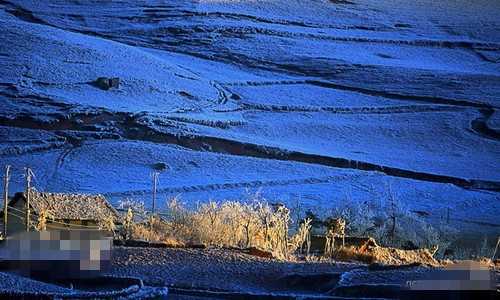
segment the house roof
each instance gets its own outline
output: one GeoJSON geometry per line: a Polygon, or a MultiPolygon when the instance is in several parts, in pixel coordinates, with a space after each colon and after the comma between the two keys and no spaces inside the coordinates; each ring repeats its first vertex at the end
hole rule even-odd
{"type": "MultiPolygon", "coordinates": [[[[46,193],[33,190],[31,193],[30,202],[30,206],[34,213],[38,213],[44,209],[48,209],[53,217],[57,219],[86,220],[103,220],[104,218],[111,217],[116,220],[118,217],[118,213],[107,201],[102,195],[75,194],[57,193],[46,193]]],[[[25,201],[25,193],[17,193],[8,206],[13,206],[17,201],[21,200],[25,201]]]]}

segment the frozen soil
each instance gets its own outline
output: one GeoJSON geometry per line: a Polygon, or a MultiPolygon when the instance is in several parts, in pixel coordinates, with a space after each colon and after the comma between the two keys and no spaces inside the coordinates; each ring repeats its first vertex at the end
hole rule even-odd
{"type": "MultiPolygon", "coordinates": [[[[141,279],[145,286],[138,291],[132,290],[130,299],[162,292],[166,286],[172,299],[211,298],[218,299],[222,297],[230,299],[253,298],[264,299],[276,297],[295,299],[294,297],[334,297],[350,295],[355,298],[369,299],[374,298],[393,298],[406,289],[408,282],[425,280],[443,268],[438,266],[411,264],[395,265],[365,264],[357,262],[344,262],[328,260],[310,260],[284,261],[250,255],[245,250],[212,248],[158,248],[126,247],[116,246],[113,251],[111,267],[104,276],[141,279]]],[[[0,292],[4,295],[11,293],[35,295],[67,295],[93,291],[89,286],[83,291],[69,289],[63,286],[27,278],[5,272],[0,272],[0,292]]],[[[101,285],[106,286],[104,278],[101,285]]]]}
{"type": "Polygon", "coordinates": [[[415,266],[392,270],[386,270],[370,271],[367,266],[359,263],[327,262],[296,262],[280,261],[247,255],[240,250],[214,249],[190,249],[132,248],[122,247],[114,250],[112,274],[141,277],[148,285],[166,285],[174,289],[182,289],[239,292],[262,294],[286,294],[325,295],[332,294],[334,288],[340,285],[378,284],[383,282],[387,284],[402,285],[407,281],[421,279],[431,268],[415,266]]]}

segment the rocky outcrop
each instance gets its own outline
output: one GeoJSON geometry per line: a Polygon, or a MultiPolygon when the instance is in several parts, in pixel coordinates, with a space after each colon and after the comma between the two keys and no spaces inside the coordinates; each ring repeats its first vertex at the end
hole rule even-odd
{"type": "Polygon", "coordinates": [[[116,78],[99,77],[94,83],[96,86],[103,90],[108,90],[113,88],[118,89],[120,85],[120,78],[114,77],[116,78]]]}

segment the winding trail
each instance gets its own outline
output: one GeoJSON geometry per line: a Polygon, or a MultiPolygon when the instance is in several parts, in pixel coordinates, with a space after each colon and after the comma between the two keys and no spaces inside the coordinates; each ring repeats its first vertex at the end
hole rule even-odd
{"type": "Polygon", "coordinates": [[[381,91],[370,89],[365,88],[357,87],[334,83],[328,81],[316,80],[307,80],[306,82],[310,84],[322,87],[348,91],[353,91],[372,96],[379,96],[390,99],[415,102],[416,101],[438,104],[452,105],[469,107],[480,108],[492,108],[493,106],[487,103],[473,101],[462,99],[456,99],[433,96],[409,95],[391,92],[381,91]]]}
{"type": "Polygon", "coordinates": [[[56,161],[56,163],[53,167],[53,169],[49,178],[46,182],[45,190],[53,190],[52,188],[52,184],[56,181],[59,171],[62,167],[65,161],[65,160],[71,153],[75,148],[76,147],[71,146],[70,147],[66,147],[59,156],[56,161]]]}
{"type": "Polygon", "coordinates": [[[435,112],[446,112],[444,111],[452,112],[463,111],[464,109],[455,106],[417,105],[386,106],[375,107],[373,106],[349,107],[321,106],[302,106],[280,105],[273,105],[243,102],[241,104],[244,109],[265,111],[280,112],[327,112],[335,114],[395,114],[412,113],[435,112]]]}
{"type": "Polygon", "coordinates": [[[492,108],[500,109],[500,108],[484,102],[474,101],[463,99],[448,98],[436,96],[429,96],[405,94],[378,90],[342,84],[324,80],[310,79],[304,80],[260,81],[225,82],[220,84],[224,86],[261,86],[282,85],[286,85],[309,84],[315,86],[342,91],[347,91],[354,92],[370,96],[387,98],[388,99],[411,102],[419,102],[442,105],[450,105],[475,108],[494,109],[492,108]]]}
{"type": "MultiPolygon", "coordinates": [[[[221,190],[244,188],[254,188],[265,187],[282,186],[293,185],[316,184],[333,182],[347,178],[344,176],[328,176],[326,177],[311,177],[298,179],[280,180],[258,180],[252,181],[214,184],[196,185],[174,187],[158,189],[157,192],[162,193],[172,193],[195,192],[199,192],[221,190]]],[[[126,196],[141,195],[151,193],[150,189],[146,190],[135,190],[119,192],[114,192],[104,193],[105,196],[126,196]]],[[[360,174],[356,175],[349,176],[350,179],[360,177],[363,175],[360,174]]]]}

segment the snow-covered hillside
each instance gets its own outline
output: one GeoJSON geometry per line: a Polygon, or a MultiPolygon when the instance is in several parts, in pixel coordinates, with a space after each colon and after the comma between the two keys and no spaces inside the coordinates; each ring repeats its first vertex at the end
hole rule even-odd
{"type": "Polygon", "coordinates": [[[258,190],[271,202],[301,203],[303,207],[325,214],[348,201],[384,201],[390,188],[405,207],[425,214],[436,223],[446,212],[465,230],[500,233],[500,121],[500,2],[489,0],[468,1],[318,0],[209,0],[191,1],[129,0],[115,1],[9,0],[0,2],[0,166],[10,164],[15,168],[10,192],[23,190],[22,167],[31,166],[36,174],[34,185],[42,191],[103,193],[116,202],[124,197],[150,201],[152,165],[161,161],[170,167],[159,176],[160,200],[179,194],[190,204],[211,199],[242,199],[258,190]],[[119,89],[102,90],[93,83],[99,77],[120,77],[119,89]]]}

